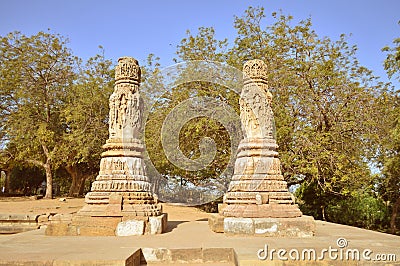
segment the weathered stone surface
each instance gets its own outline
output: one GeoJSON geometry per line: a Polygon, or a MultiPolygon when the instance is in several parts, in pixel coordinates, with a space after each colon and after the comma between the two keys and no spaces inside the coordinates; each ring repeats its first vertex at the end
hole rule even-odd
{"type": "Polygon", "coordinates": [[[221,213],[226,217],[245,217],[254,218],[261,217],[259,218],[275,217],[280,218],[299,217],[302,215],[297,205],[291,204],[278,204],[274,203],[268,204],[261,204],[259,205],[255,203],[253,204],[229,204],[223,209],[221,213]]]}
{"type": "Polygon", "coordinates": [[[37,229],[44,223],[38,223],[39,217],[42,215],[38,214],[16,214],[2,213],[4,214],[0,214],[0,233],[3,234],[8,234],[24,232],[37,229]]]}
{"type": "Polygon", "coordinates": [[[267,71],[265,63],[260,60],[251,60],[246,63],[243,69],[244,77],[244,86],[240,98],[240,115],[244,137],[239,144],[237,156],[235,163],[234,174],[230,183],[228,191],[224,197],[224,203],[227,205],[221,213],[226,217],[300,217],[302,213],[294,202],[291,194],[288,190],[287,185],[281,172],[281,166],[277,150],[278,146],[275,139],[274,132],[272,104],[272,94],[268,91],[267,76],[267,71]]]}
{"type": "Polygon", "coordinates": [[[76,225],[77,226],[87,226],[87,225],[99,227],[105,227],[112,228],[114,231],[117,226],[120,221],[121,223],[121,217],[96,217],[80,215],[75,215],[72,220],[72,224],[76,225]]]}
{"type": "Polygon", "coordinates": [[[155,248],[143,248],[141,249],[144,260],[149,263],[166,263],[171,261],[171,253],[169,249],[163,248],[153,249],[155,248]]]}
{"type": "Polygon", "coordinates": [[[233,249],[231,248],[203,248],[203,263],[214,263],[218,262],[220,263],[235,262],[236,260],[235,253],[233,249]]]}
{"type": "Polygon", "coordinates": [[[188,249],[174,249],[170,250],[171,261],[174,263],[202,263],[202,249],[200,248],[192,248],[188,249]]]}
{"type": "Polygon", "coordinates": [[[153,265],[203,265],[203,264],[210,265],[238,265],[236,254],[233,248],[178,248],[174,249],[160,248],[155,249],[153,248],[142,248],[141,250],[143,258],[142,260],[142,264],[153,265]]]}
{"type": "Polygon", "coordinates": [[[278,231],[279,228],[280,230],[280,224],[279,219],[271,218],[255,218],[253,219],[254,223],[254,227],[255,231],[254,233],[260,235],[276,235],[278,231]]]}
{"type": "Polygon", "coordinates": [[[37,222],[40,226],[43,225],[47,225],[49,222],[49,216],[51,215],[47,214],[43,214],[41,215],[37,218],[37,222]]]}
{"type": "Polygon", "coordinates": [[[223,233],[224,231],[224,216],[223,216],[219,214],[213,214],[209,217],[208,222],[208,224],[211,230],[218,233],[223,233]]]}
{"type": "Polygon", "coordinates": [[[222,214],[223,209],[228,205],[225,203],[220,203],[222,204],[218,204],[218,213],[221,214],[222,214]]]}
{"type": "Polygon", "coordinates": [[[67,223],[60,222],[58,223],[52,223],[48,225],[47,226],[45,232],[46,235],[51,236],[77,236],[78,234],[77,227],[71,225],[67,223]]]}
{"type": "Polygon", "coordinates": [[[99,226],[81,225],[83,226],[77,226],[77,231],[79,236],[115,236],[115,228],[99,226]]]}
{"type": "Polygon", "coordinates": [[[39,214],[13,214],[4,213],[0,214],[0,221],[9,222],[16,221],[23,222],[27,222],[36,223],[37,219],[39,216],[39,214]]]}
{"type": "Polygon", "coordinates": [[[126,236],[139,235],[143,235],[144,233],[145,226],[145,222],[141,220],[127,220],[129,221],[120,222],[117,227],[116,230],[116,235],[119,236],[126,236]]]}
{"type": "Polygon", "coordinates": [[[315,233],[315,222],[313,218],[308,216],[301,216],[303,217],[289,218],[235,218],[229,217],[224,219],[224,233],[228,234],[237,235],[250,235],[257,236],[280,237],[312,237],[315,233]]]}
{"type": "Polygon", "coordinates": [[[162,233],[164,229],[163,225],[164,225],[163,219],[165,219],[166,218],[162,215],[160,216],[155,216],[149,217],[149,233],[152,234],[160,234],[162,233]]]}
{"type": "Polygon", "coordinates": [[[54,215],[49,217],[49,221],[51,221],[51,223],[63,222],[67,223],[71,223],[72,221],[73,215],[71,214],[56,214],[54,215]]]}
{"type": "Polygon", "coordinates": [[[253,219],[249,218],[238,218],[226,217],[224,220],[224,233],[231,234],[241,234],[250,235],[254,234],[254,226],[253,219]]]}

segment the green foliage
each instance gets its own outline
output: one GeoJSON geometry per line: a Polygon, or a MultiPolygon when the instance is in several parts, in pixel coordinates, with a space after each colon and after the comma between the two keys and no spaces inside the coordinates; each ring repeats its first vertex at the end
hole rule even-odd
{"type": "MultiPolygon", "coordinates": [[[[216,40],[214,29],[201,27],[195,35],[188,31],[186,36],[177,47],[177,54],[180,60],[211,60],[223,62],[240,69],[247,60],[258,58],[264,60],[268,67],[270,89],[274,97],[273,101],[278,144],[285,179],[291,185],[300,186],[296,193],[300,199],[303,212],[315,217],[370,228],[377,222],[382,227],[386,226],[387,210],[381,198],[359,191],[369,191],[378,185],[376,176],[371,173],[370,167],[379,154],[387,154],[387,148],[382,148],[382,138],[385,136],[396,141],[397,131],[388,132],[389,126],[388,121],[396,121],[395,117],[389,115],[393,109],[393,96],[387,90],[387,85],[383,84],[366,68],[360,65],[356,57],[357,47],[349,44],[345,35],[341,35],[337,40],[318,36],[312,27],[311,17],[295,24],[292,17],[274,12],[271,17],[266,15],[263,8],[249,7],[241,17],[235,17],[234,26],[237,31],[237,36],[231,46],[227,40],[216,40]],[[340,216],[340,211],[346,215],[340,216]]],[[[390,76],[395,76],[399,68],[398,61],[399,41],[395,40],[395,48],[384,48],[388,55],[385,66],[390,76]]],[[[197,139],[198,134],[195,129],[201,128],[203,122],[199,119],[191,121],[185,129],[192,129],[182,133],[197,139]]],[[[192,94],[183,89],[170,94],[171,98],[178,102],[192,94]]],[[[399,177],[393,171],[400,168],[394,163],[400,161],[392,156],[393,160],[385,160],[385,169],[392,169],[393,176],[399,177]]],[[[397,179],[391,178],[384,181],[393,183],[386,185],[398,194],[397,179]]],[[[192,142],[182,141],[180,145],[182,150],[190,151],[192,142]]],[[[237,110],[238,103],[234,101],[228,101],[237,110]]],[[[176,173],[186,177],[188,173],[176,173]]],[[[201,89],[211,85],[202,84],[201,89]]]]}
{"type": "Polygon", "coordinates": [[[26,195],[36,195],[42,183],[45,178],[45,174],[42,168],[36,167],[28,167],[21,165],[16,165],[12,170],[10,176],[10,189],[15,193],[26,195]]]}
{"type": "MultiPolygon", "coordinates": [[[[198,186],[203,181],[220,177],[228,166],[232,155],[230,150],[231,144],[231,140],[227,130],[221,122],[214,119],[212,113],[218,111],[214,108],[209,108],[209,102],[199,100],[191,108],[194,113],[202,113],[206,115],[192,118],[183,126],[179,132],[175,132],[167,129],[167,134],[179,134],[179,148],[186,157],[192,160],[199,158],[201,154],[201,143],[204,138],[210,138],[215,142],[216,150],[215,156],[211,163],[205,168],[198,171],[189,171],[175,165],[168,160],[165,154],[165,147],[162,147],[161,138],[170,136],[162,136],[162,127],[169,123],[176,123],[180,118],[166,118],[169,113],[181,103],[187,100],[197,97],[212,97],[218,95],[219,99],[221,103],[225,102],[233,103],[237,101],[230,91],[220,86],[199,81],[183,84],[162,95],[154,105],[149,114],[145,129],[145,135],[147,151],[158,172],[164,176],[182,178],[198,186]]],[[[220,182],[224,183],[223,178],[227,176],[223,176],[220,182]]],[[[223,105],[218,107],[222,109],[223,105]]]]}
{"type": "Polygon", "coordinates": [[[105,59],[103,55],[97,55],[88,60],[84,66],[80,65],[79,73],[77,74],[78,78],[68,90],[63,108],[61,112],[61,119],[65,126],[62,144],[58,150],[59,164],[65,168],[72,178],[71,187],[69,193],[70,196],[83,194],[85,180],[90,177],[94,179],[99,169],[99,163],[103,145],[108,136],[108,101],[113,89],[113,71],[111,70],[112,62],[105,59]]]}
{"type": "MultiPolygon", "coordinates": [[[[316,199],[306,198],[306,203],[313,207],[317,202],[316,211],[324,207],[325,200],[339,195],[344,196],[349,195],[353,191],[361,189],[373,182],[368,163],[375,154],[379,130],[377,117],[381,115],[382,107],[376,102],[383,89],[369,70],[360,65],[356,57],[357,47],[348,44],[344,35],[335,41],[325,37],[320,38],[312,28],[311,18],[294,25],[292,16],[272,14],[273,23],[267,26],[264,9],[249,7],[242,17],[235,17],[234,25],[238,34],[230,49],[227,40],[217,41],[213,28],[200,28],[198,34],[193,37],[188,31],[188,37],[184,38],[178,48],[177,53],[181,60],[200,59],[224,61],[240,69],[245,61],[256,58],[264,60],[268,66],[270,90],[274,96],[274,110],[280,156],[282,162],[285,178],[291,184],[313,184],[305,186],[314,191],[316,199]]],[[[237,109],[238,102],[232,102],[237,109]]]]}
{"type": "Polygon", "coordinates": [[[296,190],[296,195],[299,199],[299,205],[304,214],[313,216],[317,219],[370,229],[385,231],[389,223],[389,211],[383,198],[373,193],[371,189],[366,188],[358,191],[354,191],[346,196],[342,196],[326,195],[316,183],[312,183],[308,184],[304,183],[296,190]]]}
{"type": "Polygon", "coordinates": [[[6,149],[14,160],[26,165],[31,164],[45,169],[48,188],[46,197],[51,197],[51,188],[54,171],[60,167],[65,167],[72,177],[71,193],[82,193],[85,179],[95,174],[98,170],[98,163],[101,151],[101,146],[107,137],[108,131],[108,99],[112,89],[112,79],[111,62],[105,59],[101,54],[89,59],[86,65],[82,65],[81,60],[73,56],[71,51],[67,47],[68,40],[59,35],[41,32],[29,37],[15,31],[0,39],[0,62],[2,66],[0,70],[0,96],[2,100],[0,116],[2,139],[6,149]]]}
{"type": "Polygon", "coordinates": [[[0,63],[2,67],[0,71],[0,93],[2,100],[2,130],[9,142],[13,143],[16,160],[27,162],[45,169],[48,188],[46,197],[52,197],[52,173],[53,161],[57,160],[55,153],[60,144],[64,128],[60,119],[60,111],[68,89],[71,85],[75,76],[73,70],[76,60],[66,46],[67,42],[63,37],[55,34],[40,32],[29,37],[15,31],[0,39],[0,63]]]}
{"type": "MultiPolygon", "coordinates": [[[[383,125],[381,129],[380,140],[379,154],[377,162],[381,170],[381,181],[379,184],[379,188],[382,195],[389,203],[391,211],[390,230],[394,235],[400,227],[399,211],[400,213],[400,108],[399,89],[396,90],[389,91],[380,97],[380,102],[385,108],[385,113],[381,122],[383,125]]],[[[382,50],[387,53],[387,56],[384,65],[390,79],[394,77],[400,81],[400,38],[397,38],[393,41],[394,47],[386,47],[382,50]]]]}
{"type": "Polygon", "coordinates": [[[371,195],[365,192],[360,192],[362,193],[354,195],[341,199],[337,199],[330,203],[326,211],[327,220],[333,222],[341,223],[368,229],[381,230],[385,230],[387,227],[389,222],[388,215],[388,211],[387,207],[382,199],[371,195]]]}
{"type": "MultiPolygon", "coordinates": [[[[384,62],[384,67],[389,77],[390,78],[394,77],[396,79],[400,81],[400,38],[397,38],[393,40],[393,47],[386,46],[381,50],[387,53],[387,56],[384,62]]],[[[400,26],[400,22],[399,20],[399,24],[400,26]]]]}

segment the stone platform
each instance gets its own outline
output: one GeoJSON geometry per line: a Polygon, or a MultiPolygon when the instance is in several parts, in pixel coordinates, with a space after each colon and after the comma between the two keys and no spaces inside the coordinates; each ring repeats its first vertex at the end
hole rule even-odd
{"type": "Polygon", "coordinates": [[[169,215],[168,227],[164,234],[120,237],[113,236],[81,237],[66,237],[46,236],[43,229],[11,235],[0,235],[0,265],[136,265],[240,265],[244,266],[265,265],[373,265],[400,265],[400,236],[396,236],[353,227],[320,221],[316,221],[316,227],[315,236],[310,238],[273,237],[233,236],[212,232],[207,225],[208,214],[191,218],[182,214],[191,213],[193,208],[182,207],[171,210],[168,206],[164,206],[169,215]],[[307,250],[315,250],[319,257],[323,249],[331,248],[338,250],[358,250],[362,252],[368,248],[373,252],[368,255],[372,260],[359,259],[361,260],[331,259],[327,251],[324,258],[315,260],[291,260],[280,260],[277,253],[280,249],[288,251],[296,249],[300,251],[307,250]],[[384,255],[388,258],[390,253],[396,256],[395,260],[377,261],[377,255],[384,255]],[[258,253],[263,257],[266,245],[269,253],[274,249],[273,257],[258,259],[258,253]],[[343,249],[339,248],[337,243],[339,238],[347,242],[347,246],[343,249]]]}
{"type": "Polygon", "coordinates": [[[248,218],[226,217],[219,214],[212,214],[208,221],[210,229],[215,232],[220,233],[224,233],[230,235],[247,235],[265,237],[312,237],[315,233],[315,223],[313,217],[308,216],[304,216],[292,218],[248,218]]]}
{"type": "Polygon", "coordinates": [[[46,227],[45,234],[49,236],[131,236],[135,235],[158,234],[165,232],[167,225],[167,215],[166,213],[157,216],[143,217],[106,216],[98,216],[98,217],[79,215],[66,214],[60,215],[56,215],[51,218],[51,223],[46,227]]]}

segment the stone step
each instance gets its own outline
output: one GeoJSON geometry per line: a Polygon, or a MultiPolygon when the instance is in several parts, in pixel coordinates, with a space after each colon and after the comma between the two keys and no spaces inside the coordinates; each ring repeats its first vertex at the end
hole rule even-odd
{"type": "Polygon", "coordinates": [[[23,222],[31,222],[36,223],[40,215],[38,214],[6,214],[2,213],[4,214],[0,214],[0,223],[4,223],[23,222]]]}
{"type": "Polygon", "coordinates": [[[151,248],[141,248],[141,265],[209,265],[234,266],[238,265],[237,256],[233,248],[179,248],[173,249],[161,248],[157,249],[151,248]]]}
{"type": "Polygon", "coordinates": [[[48,215],[40,214],[16,214],[2,213],[0,216],[0,234],[12,234],[29,231],[38,229],[41,225],[46,223],[48,220],[48,215]]]}
{"type": "Polygon", "coordinates": [[[39,225],[37,224],[25,224],[22,223],[18,224],[0,224],[0,234],[14,234],[28,231],[35,230],[39,228],[39,225]]]}

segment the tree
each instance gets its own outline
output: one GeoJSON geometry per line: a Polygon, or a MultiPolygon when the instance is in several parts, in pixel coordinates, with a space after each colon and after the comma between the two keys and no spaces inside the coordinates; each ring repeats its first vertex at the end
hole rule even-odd
{"type": "Polygon", "coordinates": [[[7,137],[9,142],[15,145],[16,159],[45,169],[47,186],[45,198],[52,198],[53,166],[56,152],[60,145],[65,127],[62,123],[60,117],[61,107],[65,99],[66,93],[71,86],[75,77],[74,70],[76,59],[67,47],[67,40],[56,34],[42,32],[28,37],[16,31],[0,39],[0,63],[2,67],[0,71],[0,93],[2,100],[2,130],[7,137]]]}
{"type": "MultiPolygon", "coordinates": [[[[390,203],[391,209],[390,232],[394,234],[397,232],[398,218],[398,214],[400,211],[400,105],[399,90],[392,90],[383,95],[381,101],[386,108],[386,112],[381,120],[383,125],[382,129],[381,150],[380,156],[378,160],[382,170],[382,177],[380,185],[383,195],[390,203]]],[[[394,47],[384,47],[382,50],[387,53],[384,63],[384,67],[388,74],[389,78],[394,78],[400,81],[400,38],[396,38],[393,42],[394,47]]]]}
{"type": "Polygon", "coordinates": [[[83,195],[85,180],[89,177],[94,177],[98,172],[102,146],[105,142],[108,136],[108,101],[113,89],[113,77],[112,62],[104,58],[104,52],[91,58],[81,67],[76,81],[69,89],[66,96],[64,106],[61,113],[61,120],[66,126],[65,134],[63,134],[62,144],[57,152],[57,157],[61,166],[64,167],[71,177],[71,185],[69,191],[69,196],[83,195]]]}
{"type": "MultiPolygon", "coordinates": [[[[230,147],[232,141],[227,131],[235,131],[240,134],[240,125],[233,129],[235,122],[238,118],[238,104],[235,110],[226,108],[234,105],[233,103],[238,101],[238,95],[229,88],[217,83],[211,83],[212,77],[196,79],[195,76],[207,72],[198,73],[196,67],[191,64],[178,65],[174,70],[178,70],[175,77],[175,82],[168,87],[162,80],[161,73],[156,64],[150,62],[149,66],[155,65],[155,68],[147,67],[144,74],[145,80],[142,89],[147,98],[155,98],[147,96],[149,88],[158,87],[163,93],[152,93],[157,99],[151,106],[145,128],[145,137],[147,150],[152,161],[157,170],[182,192],[196,194],[195,188],[186,191],[183,187],[201,187],[208,186],[220,191],[226,190],[228,183],[226,169],[232,170],[231,151],[230,147]],[[210,162],[206,162],[209,154],[213,153],[210,138],[215,142],[215,156],[210,162]],[[180,142],[177,146],[171,141],[175,137],[180,142]],[[181,126],[180,131],[176,128],[179,124],[181,126]],[[170,153],[174,153],[168,157],[166,153],[170,153]],[[227,111],[231,113],[227,116],[227,111]]],[[[190,37],[183,39],[178,49],[178,57],[188,60],[202,60],[215,61],[221,55],[225,45],[224,42],[215,42],[214,31],[209,28],[199,28],[199,37],[190,37]],[[192,54],[193,50],[202,54],[192,54]]],[[[206,74],[213,75],[212,70],[206,74]]]]}

